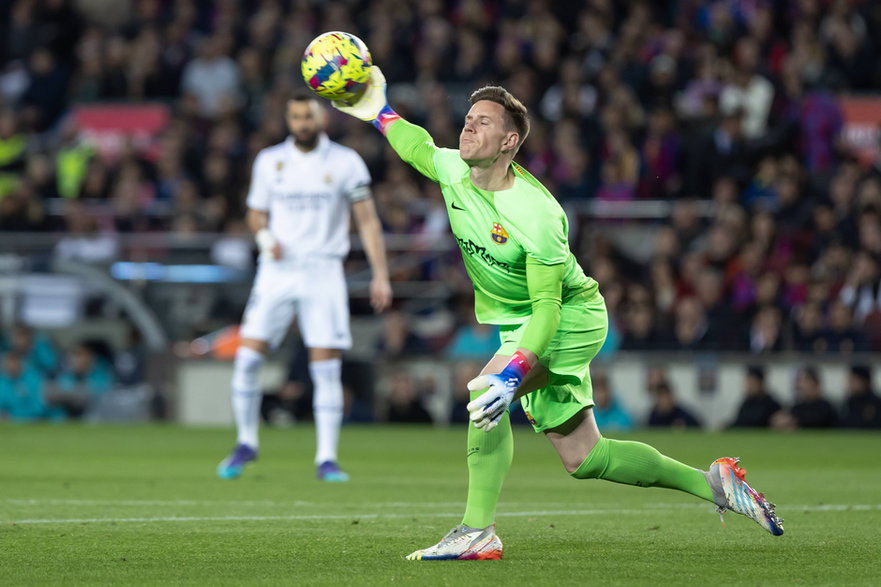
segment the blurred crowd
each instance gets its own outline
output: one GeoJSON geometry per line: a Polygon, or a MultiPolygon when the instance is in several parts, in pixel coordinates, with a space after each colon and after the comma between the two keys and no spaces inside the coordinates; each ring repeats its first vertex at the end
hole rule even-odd
{"type": "MultiPolygon", "coordinates": [[[[51,335],[18,324],[8,336],[0,336],[0,421],[128,420],[165,417],[163,401],[150,390],[146,371],[148,352],[134,330],[123,347],[115,350],[99,339],[81,339],[63,348],[51,335]]],[[[495,350],[494,331],[478,324],[473,332],[453,340],[444,354],[447,368],[438,368],[437,361],[427,369],[412,361],[385,362],[383,370],[373,361],[348,357],[343,361],[344,415],[346,423],[370,423],[443,425],[468,422],[466,382],[477,374],[485,357],[495,350]]],[[[881,429],[881,397],[874,389],[871,365],[854,363],[849,368],[843,390],[833,394],[824,386],[820,370],[808,364],[796,370],[791,389],[768,389],[764,366],[746,366],[738,409],[725,427],[784,430],[834,428],[881,429]]],[[[592,369],[594,412],[599,426],[606,431],[626,432],[641,427],[679,429],[706,427],[699,412],[681,400],[665,367],[649,367],[642,388],[630,396],[631,403],[644,393],[651,408],[645,415],[632,412],[620,400],[605,366],[600,364],[592,369]]],[[[312,419],[312,384],[307,361],[308,352],[299,337],[295,337],[287,373],[279,385],[265,388],[260,414],[269,425],[288,426],[312,419]]],[[[510,413],[513,424],[528,425],[528,419],[516,402],[510,413]]]]}
{"type": "MultiPolygon", "coordinates": [[[[680,0],[676,1],[404,0],[339,1],[283,0],[10,0],[0,3],[0,231],[62,233],[71,245],[69,254],[100,263],[126,257],[112,237],[124,233],[240,234],[251,164],[258,150],[285,139],[283,109],[290,92],[302,87],[298,61],[310,39],[327,30],[349,30],[363,38],[388,79],[390,100],[402,115],[428,128],[440,146],[455,146],[469,92],[483,84],[501,83],[526,103],[533,119],[532,132],[517,158],[572,211],[573,249],[587,272],[599,281],[611,314],[611,330],[604,353],[627,350],[855,353],[881,350],[881,160],[862,160],[843,143],[840,94],[881,92],[881,4],[867,0],[680,0]],[[109,154],[83,138],[71,114],[79,106],[107,102],[163,104],[170,119],[150,150],[126,140],[109,154]],[[613,237],[621,220],[594,218],[585,204],[605,202],[622,206],[645,199],[671,202],[671,214],[641,221],[642,256],[613,237]]],[[[330,134],[363,154],[374,179],[374,193],[388,237],[442,238],[448,230],[439,190],[400,162],[373,128],[331,111],[330,134]]],[[[406,308],[389,316],[380,350],[387,357],[444,352],[452,343],[481,347],[486,333],[457,308],[468,305],[469,285],[455,253],[421,263],[398,261],[419,255],[412,250],[391,255],[395,281],[441,280],[455,291],[449,302],[452,325],[433,327],[406,308]]]]}
{"type": "MultiPolygon", "coordinates": [[[[727,391],[740,398],[730,418],[722,422],[705,422],[700,411],[683,401],[666,368],[659,366],[648,367],[642,388],[630,391],[628,404],[640,403],[650,406],[647,412],[639,414],[619,399],[620,390],[614,389],[607,365],[598,364],[592,368],[594,415],[600,428],[607,431],[626,432],[641,428],[696,429],[714,427],[779,430],[846,428],[853,429],[881,429],[881,397],[874,388],[871,364],[853,363],[848,367],[842,390],[833,390],[824,383],[821,370],[808,364],[795,367],[790,388],[778,389],[767,385],[765,366],[749,365],[744,368],[741,389],[727,391]]],[[[443,425],[469,422],[466,405],[470,400],[466,384],[482,367],[480,359],[473,355],[459,355],[455,352],[447,354],[447,368],[420,368],[418,362],[392,364],[385,376],[379,378],[375,363],[344,359],[343,376],[346,423],[382,422],[392,424],[426,424],[443,425]],[[449,377],[449,397],[444,397],[445,377],[449,377]]],[[[289,425],[312,418],[311,398],[312,386],[306,362],[306,351],[300,342],[295,351],[287,375],[279,387],[265,390],[262,411],[263,418],[271,425],[289,425]]],[[[528,419],[517,402],[511,409],[511,419],[514,424],[529,425],[528,419]]],[[[717,393],[715,387],[707,393],[717,393]]]]}
{"type": "Polygon", "coordinates": [[[11,328],[8,334],[0,332],[0,420],[28,421],[37,420],[63,421],[69,419],[119,417],[120,413],[112,407],[108,401],[114,391],[137,389],[146,383],[146,351],[137,332],[132,331],[129,341],[120,349],[112,349],[105,340],[85,338],[63,346],[47,333],[19,324],[11,328]]]}
{"type": "MultiPolygon", "coordinates": [[[[741,400],[734,418],[724,424],[730,428],[773,429],[778,430],[845,428],[860,429],[881,429],[881,397],[873,390],[871,369],[868,365],[854,364],[849,368],[842,402],[834,403],[829,398],[829,390],[824,388],[820,373],[815,367],[808,365],[802,367],[796,372],[791,390],[770,389],[766,383],[765,367],[760,366],[748,366],[745,371],[741,400]]],[[[594,373],[593,381],[595,406],[594,411],[598,424],[602,429],[626,431],[638,426],[681,429],[698,428],[704,425],[699,415],[680,401],[663,368],[653,368],[648,371],[646,391],[652,399],[652,408],[642,421],[634,417],[619,403],[604,372],[594,373]]]]}

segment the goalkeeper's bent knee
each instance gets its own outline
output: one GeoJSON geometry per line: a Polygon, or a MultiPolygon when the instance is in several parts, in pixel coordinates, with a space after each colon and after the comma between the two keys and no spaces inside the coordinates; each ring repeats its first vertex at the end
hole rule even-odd
{"type": "Polygon", "coordinates": [[[601,479],[606,471],[609,463],[609,448],[607,439],[601,436],[600,438],[589,454],[575,471],[571,473],[571,476],[578,479],[592,479],[596,478],[601,479]]]}

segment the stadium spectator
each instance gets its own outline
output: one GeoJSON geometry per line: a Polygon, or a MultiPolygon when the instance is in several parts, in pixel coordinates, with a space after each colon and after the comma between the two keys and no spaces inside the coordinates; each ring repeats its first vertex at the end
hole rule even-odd
{"type": "Polygon", "coordinates": [[[102,230],[97,218],[88,212],[83,202],[78,200],[70,200],[65,203],[65,223],[66,233],[59,240],[55,246],[54,255],[58,260],[79,262],[90,264],[108,264],[117,259],[119,252],[119,246],[116,236],[110,231],[102,230]]]}
{"type": "Polygon", "coordinates": [[[43,210],[39,202],[35,202],[34,194],[27,182],[20,182],[14,190],[0,200],[0,230],[15,233],[29,232],[38,228],[38,223],[34,218],[34,212],[43,210]]]}
{"type": "Polygon", "coordinates": [[[870,350],[868,340],[865,332],[854,325],[853,314],[850,307],[840,301],[833,301],[829,306],[828,315],[829,352],[846,354],[858,352],[866,352],[870,350]]]}
{"type": "Polygon", "coordinates": [[[55,172],[57,184],[57,192],[61,197],[69,199],[76,198],[102,200],[108,196],[109,189],[108,182],[108,171],[103,161],[96,157],[96,149],[89,141],[85,140],[72,120],[67,120],[61,126],[59,142],[55,151],[55,172]]]}
{"type": "Polygon", "coordinates": [[[392,376],[385,405],[380,408],[380,420],[385,422],[398,424],[409,423],[425,424],[433,421],[430,414],[424,405],[424,397],[420,392],[424,387],[412,374],[405,370],[399,370],[392,376]]]}
{"type": "Polygon", "coordinates": [[[148,352],[141,333],[139,329],[130,324],[126,332],[126,339],[122,347],[113,353],[113,369],[115,380],[120,386],[132,386],[139,385],[145,382],[147,378],[147,356],[148,352]]]}
{"type": "Polygon", "coordinates": [[[56,184],[52,163],[49,157],[43,153],[33,153],[28,160],[24,178],[29,184],[34,193],[35,199],[41,203],[51,199],[57,197],[56,184]]]}
{"type": "Polygon", "coordinates": [[[758,309],[747,332],[748,339],[746,348],[753,353],[771,353],[784,350],[783,326],[781,312],[778,307],[771,305],[765,305],[758,309]]]}
{"type": "Polygon", "coordinates": [[[598,426],[604,430],[621,431],[628,431],[633,429],[635,424],[634,419],[631,414],[620,405],[612,391],[608,376],[605,372],[593,370],[592,381],[594,408],[594,413],[598,426]]]}
{"type": "Polygon", "coordinates": [[[387,312],[382,322],[382,331],[376,341],[376,348],[379,356],[385,360],[392,360],[428,354],[432,347],[427,340],[415,331],[413,324],[415,318],[409,313],[398,309],[387,312]]]}
{"type": "MultiPolygon", "coordinates": [[[[729,334],[733,330],[730,307],[725,303],[725,289],[724,274],[732,260],[733,250],[733,245],[729,252],[719,254],[717,265],[722,267],[718,270],[713,268],[714,264],[712,260],[708,259],[709,266],[698,274],[694,284],[694,297],[703,310],[705,316],[707,332],[701,337],[703,343],[709,348],[726,348],[730,347],[729,334]]],[[[723,228],[714,234],[728,234],[723,228]]],[[[680,312],[677,307],[677,319],[680,312]]],[[[682,298],[681,303],[688,298],[682,298]]],[[[715,233],[711,230],[710,235],[715,233]]]]}
{"type": "Polygon", "coordinates": [[[708,319],[706,309],[700,299],[694,295],[680,299],[675,308],[675,321],[673,327],[673,336],[670,348],[681,351],[712,350],[719,349],[720,339],[714,325],[708,319]]]}
{"type": "Polygon", "coordinates": [[[200,43],[197,57],[188,63],[183,71],[181,86],[184,96],[195,98],[199,115],[211,119],[216,118],[223,110],[238,106],[241,97],[239,68],[237,63],[224,53],[222,38],[218,35],[204,38],[200,43]]]}
{"type": "Polygon", "coordinates": [[[38,371],[44,378],[51,379],[56,376],[60,367],[59,354],[55,343],[48,335],[22,323],[14,324],[8,345],[0,344],[0,351],[9,351],[22,357],[23,361],[38,371]]]}
{"type": "Polygon", "coordinates": [[[626,302],[626,309],[623,313],[623,329],[620,346],[622,350],[642,351],[649,350],[658,350],[664,347],[665,341],[658,329],[655,322],[655,316],[653,307],[643,302],[626,302]]]}
{"type": "MultiPolygon", "coordinates": [[[[650,284],[654,297],[655,308],[662,319],[668,317],[672,314],[677,297],[677,287],[675,269],[670,258],[661,256],[657,256],[650,262],[648,270],[649,275],[647,280],[650,284]]],[[[608,305],[608,295],[607,300],[608,305]]]]}
{"type": "Polygon", "coordinates": [[[21,98],[21,116],[28,127],[39,132],[47,131],[54,125],[67,107],[67,91],[69,83],[69,72],[65,65],[61,64],[49,48],[45,47],[37,47],[30,55],[28,62],[30,74],[30,83],[21,98]]]}
{"type": "Polygon", "coordinates": [[[709,188],[717,178],[723,175],[730,175],[739,182],[747,179],[749,175],[748,161],[750,156],[743,134],[742,127],[743,114],[741,110],[735,109],[724,113],[722,119],[701,136],[691,143],[685,178],[685,194],[690,197],[705,198],[710,197],[709,188]]]}
{"type": "Polygon", "coordinates": [[[872,372],[871,367],[864,365],[852,365],[848,374],[847,391],[841,423],[846,428],[863,428],[876,429],[881,428],[881,399],[874,391],[872,387],[872,372]]]}
{"type": "Polygon", "coordinates": [[[856,255],[843,287],[840,293],[840,300],[853,310],[855,320],[860,324],[870,315],[881,310],[881,271],[879,271],[879,261],[867,252],[859,251],[856,255]]]}
{"type": "Polygon", "coordinates": [[[796,376],[795,387],[795,401],[789,410],[784,410],[776,413],[772,418],[772,427],[781,429],[806,428],[830,428],[836,426],[839,420],[837,411],[830,401],[824,396],[817,369],[811,366],[807,366],[800,369],[796,376]]]}
{"type": "Polygon", "coordinates": [[[742,246],[737,257],[733,262],[729,275],[729,303],[739,318],[746,316],[756,303],[758,291],[758,282],[762,275],[764,259],[761,246],[756,241],[749,241],[742,246]]]}
{"type": "Polygon", "coordinates": [[[701,427],[700,420],[678,402],[673,390],[668,381],[662,380],[651,390],[654,400],[654,404],[649,414],[646,425],[650,427],[660,427],[680,429],[685,428],[697,428],[701,427]]]}
{"type": "Polygon", "coordinates": [[[720,105],[722,112],[726,114],[741,112],[743,117],[742,122],[744,136],[752,140],[762,136],[767,132],[768,118],[774,96],[774,88],[772,83],[758,72],[760,56],[758,42],[754,37],[744,36],[737,41],[733,53],[733,69],[730,74],[730,80],[723,86],[720,96],[720,105]]]}
{"type": "Polygon", "coordinates": [[[31,421],[45,417],[47,412],[44,396],[45,377],[20,354],[14,351],[9,351],[2,356],[2,368],[0,368],[0,419],[9,419],[15,421],[31,421]]]}
{"type": "Polygon", "coordinates": [[[800,352],[820,354],[830,351],[830,338],[824,324],[823,310],[819,302],[808,302],[799,306],[795,312],[796,316],[792,336],[794,349],[800,352]]]}
{"type": "Polygon", "coordinates": [[[739,407],[737,415],[730,426],[734,428],[769,428],[773,415],[781,410],[781,405],[768,391],[765,385],[765,371],[763,367],[757,366],[749,366],[746,371],[744,390],[744,398],[739,407]]]}
{"type": "Polygon", "coordinates": [[[479,323],[472,316],[468,323],[463,324],[456,328],[450,341],[444,350],[444,354],[449,358],[457,360],[481,358],[493,353],[499,346],[499,332],[498,327],[492,325],[479,323]]]}
{"type": "Polygon", "coordinates": [[[0,200],[10,195],[18,186],[24,174],[27,163],[26,152],[27,135],[20,131],[14,110],[9,109],[0,110],[0,200]]]}
{"type": "Polygon", "coordinates": [[[640,198],[664,199],[679,195],[682,186],[681,165],[680,161],[682,146],[682,138],[678,129],[675,114],[668,104],[659,104],[652,109],[649,115],[645,138],[641,147],[642,167],[640,183],[637,192],[640,198]]]}
{"type": "Polygon", "coordinates": [[[63,417],[78,418],[84,415],[95,403],[99,398],[110,391],[115,383],[111,365],[88,344],[81,342],[73,345],[67,352],[64,365],[47,392],[47,400],[53,417],[63,417]]]}
{"type": "Polygon", "coordinates": [[[844,119],[840,107],[832,94],[808,79],[804,71],[799,68],[799,62],[795,56],[784,58],[781,84],[786,95],[784,100],[787,105],[783,113],[785,125],[798,130],[796,149],[808,171],[812,173],[827,173],[833,170],[843,149],[839,135],[844,125],[844,119]],[[806,85],[814,87],[806,89],[806,85]]]}

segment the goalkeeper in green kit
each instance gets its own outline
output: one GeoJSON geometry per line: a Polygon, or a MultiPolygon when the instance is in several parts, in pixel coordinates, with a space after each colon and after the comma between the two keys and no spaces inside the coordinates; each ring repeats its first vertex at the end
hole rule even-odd
{"type": "Polygon", "coordinates": [[[385,80],[380,70],[373,66],[367,91],[352,105],[334,102],[337,109],[375,125],[402,159],[441,187],[453,232],[475,291],[475,311],[478,321],[500,326],[501,346],[468,387],[471,393],[467,439],[468,492],[464,519],[438,543],[407,555],[410,560],[501,559],[503,548],[493,523],[500,491],[513,459],[513,437],[507,407],[518,397],[536,432],[543,432],[555,448],[569,474],[578,479],[602,479],[630,485],[679,489],[715,504],[720,513],[731,510],[751,518],[775,536],[783,533],[782,521],[765,498],[748,485],[736,458],[719,458],[705,472],[666,457],[647,444],[603,438],[594,420],[589,364],[602,345],[607,332],[607,313],[597,282],[586,276],[568,247],[568,221],[561,207],[540,182],[512,160],[530,131],[526,107],[503,88],[491,86],[473,92],[457,149],[437,148],[427,131],[402,119],[387,105],[385,80]]]}

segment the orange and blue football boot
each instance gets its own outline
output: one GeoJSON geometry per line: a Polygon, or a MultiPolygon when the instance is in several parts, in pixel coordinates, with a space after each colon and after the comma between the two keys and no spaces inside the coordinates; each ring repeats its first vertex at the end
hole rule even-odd
{"type": "Polygon", "coordinates": [[[461,525],[454,528],[436,545],[416,551],[406,556],[406,560],[498,560],[502,559],[503,547],[502,542],[495,532],[495,523],[485,528],[473,528],[461,525]]]}
{"type": "Polygon", "coordinates": [[[745,480],[746,470],[738,466],[739,458],[724,457],[718,459],[712,463],[706,475],[709,483],[713,491],[715,503],[720,516],[729,510],[749,517],[773,535],[778,536],[784,534],[783,521],[774,511],[775,505],[766,500],[764,496],[751,487],[745,480]]]}

